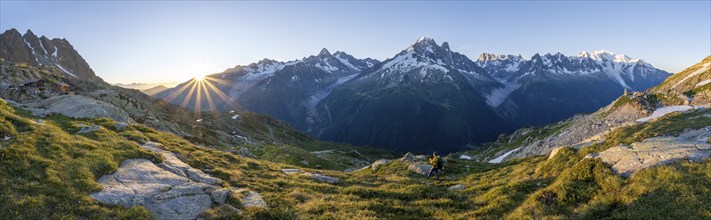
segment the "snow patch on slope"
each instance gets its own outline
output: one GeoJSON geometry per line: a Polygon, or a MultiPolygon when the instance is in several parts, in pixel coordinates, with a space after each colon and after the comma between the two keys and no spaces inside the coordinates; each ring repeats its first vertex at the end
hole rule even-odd
{"type": "Polygon", "coordinates": [[[489,161],[489,163],[501,163],[507,157],[511,154],[516,152],[522,148],[520,147],[515,149],[514,149],[496,158],[489,161]]]}
{"type": "Polygon", "coordinates": [[[707,79],[707,80],[702,81],[696,84],[694,88],[703,86],[707,84],[711,83],[711,79],[707,79]]]}
{"type": "Polygon", "coordinates": [[[693,77],[706,71],[709,67],[710,64],[711,66],[711,63],[707,63],[702,66],[702,67],[688,75],[680,81],[673,86],[671,87],[673,88],[677,87],[677,86],[686,81],[692,77],[693,77]]]}
{"type": "Polygon", "coordinates": [[[323,66],[319,63],[316,63],[315,66],[316,67],[320,69],[321,69],[326,72],[331,73],[335,71],[336,71],[340,70],[336,67],[331,66],[329,63],[325,62],[325,66],[323,66]]]}
{"type": "Polygon", "coordinates": [[[62,65],[56,64],[56,66],[66,73],[76,78],[77,78],[77,76],[73,74],[61,66],[62,65]]]}
{"type": "Polygon", "coordinates": [[[486,101],[490,106],[495,108],[501,105],[508,96],[511,93],[517,89],[521,86],[521,84],[514,82],[510,82],[512,83],[508,83],[504,84],[504,87],[498,88],[495,89],[491,91],[491,93],[486,96],[486,101]]]}
{"type": "Polygon", "coordinates": [[[267,64],[259,64],[254,68],[248,67],[249,73],[244,76],[245,79],[252,80],[259,80],[267,78],[273,75],[273,73],[278,71],[288,66],[297,64],[302,61],[293,61],[285,63],[275,61],[275,62],[267,64]]]}
{"type": "Polygon", "coordinates": [[[333,56],[337,59],[342,63],[348,67],[353,70],[355,70],[359,71],[360,69],[356,67],[345,59],[340,57],[341,54],[336,54],[338,55],[333,56]]]}
{"type": "MultiPolygon", "coordinates": [[[[394,70],[398,70],[402,72],[408,72],[414,69],[419,68],[434,69],[439,70],[443,72],[449,71],[444,67],[426,58],[424,58],[431,62],[422,62],[417,59],[413,50],[409,50],[404,54],[398,55],[388,62],[382,66],[380,71],[386,70],[390,71],[394,70]]],[[[385,76],[382,73],[381,76],[385,76]]]]}
{"type": "Polygon", "coordinates": [[[675,106],[668,106],[656,109],[651,115],[636,120],[636,122],[646,122],[653,119],[659,118],[670,113],[677,112],[682,112],[694,109],[699,109],[704,107],[699,106],[681,105],[677,105],[675,106]]]}

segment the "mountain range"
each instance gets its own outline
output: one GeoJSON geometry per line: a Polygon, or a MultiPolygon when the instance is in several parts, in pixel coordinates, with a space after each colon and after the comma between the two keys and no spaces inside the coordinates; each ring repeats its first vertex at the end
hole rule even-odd
{"type": "MultiPolygon", "coordinates": [[[[598,72],[594,66],[570,78],[587,77],[619,85],[624,92],[599,110],[535,128],[525,127],[470,150],[441,155],[446,167],[437,181],[424,179],[430,168],[426,155],[396,154],[391,151],[316,140],[271,117],[239,110],[194,112],[134,90],[113,86],[94,76],[76,77],[78,72],[57,68],[56,59],[37,59],[38,64],[28,64],[36,57],[12,54],[22,49],[0,48],[11,59],[0,58],[0,196],[3,201],[0,211],[8,219],[203,219],[524,219],[545,218],[586,219],[707,219],[711,210],[708,194],[711,174],[711,56],[644,91],[634,91],[650,66],[638,60],[621,62],[634,78],[598,72]]],[[[529,59],[508,55],[482,55],[491,65],[511,66],[505,71],[469,60],[430,39],[423,38],[394,57],[381,62],[364,62],[362,71],[340,72],[332,57],[345,57],[323,50],[319,55],[288,62],[266,61],[259,65],[235,68],[234,73],[256,77],[252,90],[267,86],[274,91],[279,79],[298,85],[302,68],[321,67],[329,71],[310,70],[316,76],[332,76],[338,80],[316,90],[321,91],[311,115],[345,115],[349,112],[359,116],[351,123],[361,126],[426,114],[445,112],[457,118],[475,114],[476,121],[489,114],[504,118],[488,96],[497,89],[505,88],[510,80],[523,85],[507,95],[498,106],[503,106],[522,86],[536,87],[548,84],[526,79],[534,75],[552,79],[563,74],[551,69],[522,72],[504,62],[517,60],[519,67],[536,64],[550,58],[529,59]],[[274,72],[260,77],[261,68],[295,68],[291,72],[274,72]],[[389,117],[374,117],[359,112],[376,108],[389,117]],[[479,108],[474,110],[450,110],[471,106],[479,108]],[[391,114],[392,110],[404,111],[402,115],[391,114]],[[376,121],[359,124],[359,119],[376,121]]],[[[202,81],[194,80],[181,88],[218,94],[212,86],[228,87],[230,78],[220,79],[218,73],[202,81]]],[[[618,68],[599,52],[598,66],[618,68]]],[[[465,121],[454,125],[497,126],[475,121],[465,121]]],[[[8,36],[0,36],[0,45],[7,45],[8,36]]],[[[318,129],[330,133],[332,127],[326,126],[318,129]]],[[[405,125],[396,124],[391,129],[401,129],[405,125]]]]}
{"type": "MultiPolygon", "coordinates": [[[[564,119],[579,113],[592,112],[612,101],[625,91],[640,91],[660,83],[670,74],[641,60],[606,51],[583,52],[574,57],[561,54],[536,54],[527,60],[521,56],[482,54],[476,61],[451,50],[447,41],[440,45],[431,38],[423,37],[391,58],[381,62],[370,58],[358,59],[341,51],[331,54],[326,48],[316,55],[288,62],[281,62],[267,59],[245,66],[237,66],[207,77],[220,82],[214,83],[216,88],[224,92],[228,98],[215,99],[215,109],[222,110],[238,107],[250,111],[265,114],[287,122],[294,127],[321,139],[363,145],[379,146],[397,150],[423,152],[437,149],[446,152],[454,151],[464,146],[493,140],[500,134],[525,126],[538,126],[564,119]]],[[[154,95],[160,98],[171,97],[171,103],[184,105],[189,109],[195,109],[195,98],[184,98],[193,94],[182,88],[191,82],[187,82],[154,95]]],[[[208,103],[201,103],[200,109],[211,109],[208,103]]]]}

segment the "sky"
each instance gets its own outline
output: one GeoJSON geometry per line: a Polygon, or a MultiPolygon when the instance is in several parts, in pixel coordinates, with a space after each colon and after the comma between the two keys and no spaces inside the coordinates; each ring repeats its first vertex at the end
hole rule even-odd
{"type": "Polygon", "coordinates": [[[265,58],[287,61],[315,55],[324,47],[332,52],[343,51],[359,58],[369,57],[381,60],[391,57],[415,42],[421,36],[433,37],[438,43],[449,42],[451,48],[474,60],[483,52],[499,54],[520,54],[529,59],[535,52],[540,54],[560,52],[567,55],[576,55],[582,51],[606,50],[642,59],[658,68],[671,72],[678,72],[711,54],[711,1],[578,1],[574,2],[554,1],[392,1],[384,2],[362,1],[212,1],[208,2],[186,1],[4,1],[0,2],[0,30],[15,28],[23,33],[30,28],[35,34],[55,38],[67,38],[98,75],[110,83],[151,83],[182,82],[197,76],[219,72],[237,65],[246,65],[265,58]]]}

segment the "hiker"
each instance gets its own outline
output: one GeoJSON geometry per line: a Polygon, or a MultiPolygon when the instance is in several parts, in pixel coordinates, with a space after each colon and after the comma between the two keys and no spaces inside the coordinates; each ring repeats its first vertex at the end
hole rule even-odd
{"type": "Polygon", "coordinates": [[[433,152],[432,157],[429,157],[429,162],[432,166],[427,176],[427,180],[433,173],[436,175],[436,180],[440,180],[439,179],[440,172],[443,167],[443,162],[437,152],[435,152],[437,151],[433,152]]]}

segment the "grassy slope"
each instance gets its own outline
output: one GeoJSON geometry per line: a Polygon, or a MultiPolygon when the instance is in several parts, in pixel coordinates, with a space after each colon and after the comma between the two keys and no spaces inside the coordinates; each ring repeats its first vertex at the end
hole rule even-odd
{"type": "Polygon", "coordinates": [[[347,162],[353,160],[364,160],[371,161],[380,158],[389,158],[394,157],[394,152],[366,147],[358,147],[353,145],[322,142],[292,128],[288,124],[265,115],[239,111],[234,113],[218,112],[204,112],[198,115],[184,109],[161,100],[155,99],[136,90],[120,88],[101,82],[88,82],[69,77],[56,68],[39,67],[33,66],[21,67],[9,62],[1,62],[0,67],[0,79],[7,82],[17,84],[29,79],[43,78],[49,82],[62,81],[70,84],[70,88],[79,94],[86,95],[96,90],[102,89],[115,90],[117,94],[107,95],[99,95],[93,98],[105,101],[122,108],[143,109],[139,112],[151,114],[131,116],[139,123],[174,133],[187,134],[182,137],[192,142],[215,147],[224,150],[236,150],[244,146],[261,158],[270,161],[314,168],[319,167],[324,169],[343,170],[347,168],[355,168],[354,164],[347,162]],[[344,153],[337,153],[328,158],[318,158],[309,152],[326,149],[336,149],[344,153]],[[247,144],[235,135],[248,137],[251,143],[247,144]],[[164,124],[150,124],[156,119],[164,124]],[[309,161],[309,165],[301,164],[302,159],[309,161]],[[231,118],[236,114],[240,115],[238,120],[231,118]],[[203,119],[199,124],[195,119],[203,119]],[[353,150],[359,153],[353,154],[353,150]],[[113,95],[117,97],[110,98],[113,95]]]}
{"type": "Polygon", "coordinates": [[[670,115],[664,119],[617,131],[607,142],[575,151],[568,148],[549,161],[544,157],[529,157],[498,164],[490,164],[454,159],[450,159],[444,170],[444,180],[435,182],[407,172],[405,162],[395,161],[374,171],[369,169],[351,173],[319,170],[303,169],[341,178],[341,182],[335,185],[315,182],[305,177],[285,175],[278,170],[294,166],[241,157],[219,150],[194,145],[182,138],[141,125],[132,125],[124,131],[115,131],[111,129],[114,122],[104,119],[71,119],[60,116],[50,117],[42,124],[31,122],[36,119],[3,103],[0,106],[0,133],[16,137],[9,141],[0,142],[0,198],[5,202],[0,205],[0,212],[13,219],[62,218],[149,218],[150,214],[143,208],[127,208],[99,205],[88,197],[89,193],[101,190],[95,181],[102,175],[114,172],[122,160],[130,158],[143,158],[159,161],[159,157],[138,147],[139,143],[149,140],[163,143],[166,149],[178,153],[181,159],[199,169],[210,168],[214,176],[226,180],[228,185],[250,188],[262,194],[271,208],[245,210],[242,215],[217,208],[206,213],[204,217],[212,218],[353,219],[397,218],[406,219],[438,218],[447,219],[481,219],[587,218],[711,218],[711,159],[701,163],[680,162],[645,170],[627,179],[614,175],[608,167],[596,160],[582,159],[586,153],[600,151],[615,144],[639,140],[645,136],[675,134],[686,128],[711,125],[708,118],[698,116],[709,111],[670,115]],[[84,135],[73,134],[79,129],[79,123],[104,125],[100,132],[84,135]],[[464,184],[465,190],[450,192],[446,188],[455,184],[464,184]],[[686,124],[679,121],[696,122],[686,124]]]}

